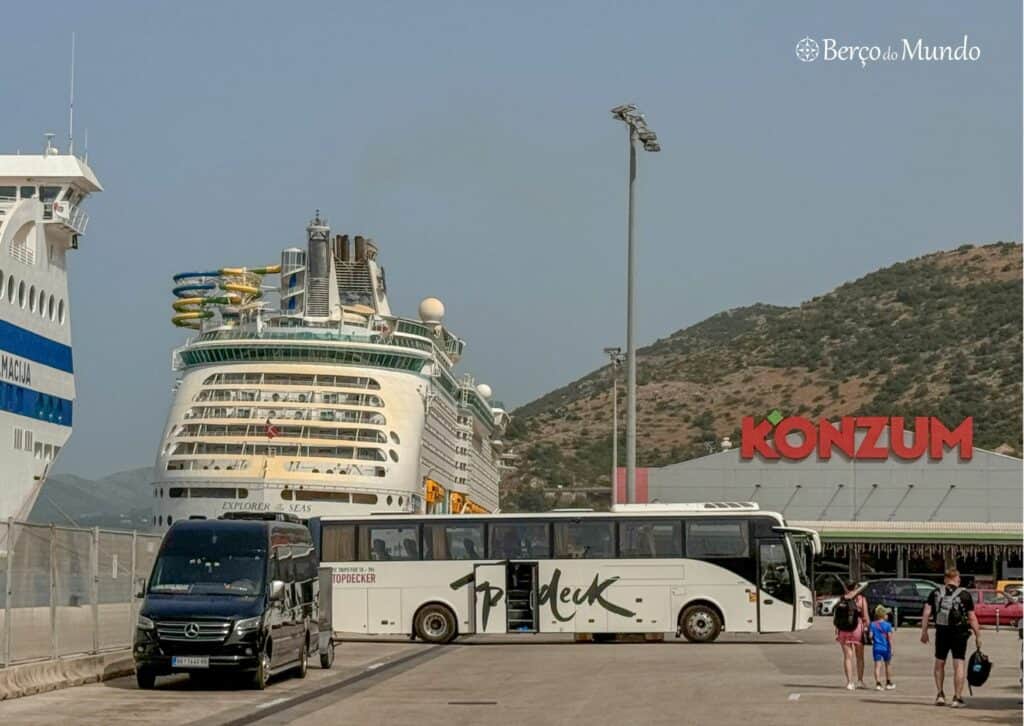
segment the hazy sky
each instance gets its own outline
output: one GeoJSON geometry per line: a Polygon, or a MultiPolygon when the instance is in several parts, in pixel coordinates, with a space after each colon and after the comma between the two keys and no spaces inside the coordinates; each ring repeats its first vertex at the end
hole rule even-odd
{"type": "Polygon", "coordinates": [[[273,264],[284,246],[302,243],[305,224],[316,207],[326,212],[334,231],[372,235],[380,246],[394,309],[412,316],[421,297],[434,294],[446,301],[449,325],[470,343],[464,365],[509,405],[521,404],[602,364],[602,348],[625,339],[625,131],[607,112],[614,104],[636,102],[662,139],[663,152],[641,158],[639,198],[639,340],[645,344],[723,309],[760,301],[791,305],[890,262],[973,241],[1021,239],[1021,6],[1018,0],[982,3],[604,2],[177,2],[14,3],[5,8],[0,149],[37,150],[47,129],[65,136],[70,31],[78,31],[76,136],[88,129],[91,162],[107,191],[90,199],[91,226],[71,260],[72,316],[78,391],[75,432],[58,467],[88,477],[153,462],[171,395],[170,351],[185,337],[169,323],[172,273],[211,266],[273,264]],[[800,62],[793,49],[803,36],[860,46],[959,45],[965,34],[982,55],[976,62],[800,62]]]}

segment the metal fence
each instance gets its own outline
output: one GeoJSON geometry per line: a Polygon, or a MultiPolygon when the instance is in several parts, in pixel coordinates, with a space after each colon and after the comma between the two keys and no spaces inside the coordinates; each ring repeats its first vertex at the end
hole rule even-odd
{"type": "Polygon", "coordinates": [[[72,528],[8,520],[0,524],[0,666],[28,661],[99,652],[129,647],[133,639],[139,601],[134,597],[148,577],[160,543],[160,536],[133,532],[72,528]]]}

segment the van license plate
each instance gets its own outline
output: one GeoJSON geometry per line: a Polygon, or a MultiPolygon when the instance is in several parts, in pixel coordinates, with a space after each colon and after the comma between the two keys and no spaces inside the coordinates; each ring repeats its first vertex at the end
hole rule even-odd
{"type": "Polygon", "coordinates": [[[186,668],[209,668],[209,656],[172,656],[171,667],[186,668]]]}

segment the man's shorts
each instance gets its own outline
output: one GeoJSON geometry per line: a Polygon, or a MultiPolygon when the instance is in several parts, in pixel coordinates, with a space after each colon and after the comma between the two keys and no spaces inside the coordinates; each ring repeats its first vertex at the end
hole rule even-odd
{"type": "Polygon", "coordinates": [[[935,658],[944,661],[951,652],[953,659],[964,660],[969,636],[969,631],[945,627],[937,627],[935,634],[935,658]]]}
{"type": "Polygon", "coordinates": [[[885,661],[883,662],[890,663],[892,656],[892,651],[888,649],[881,650],[873,649],[872,653],[873,659],[876,662],[885,661]]]}

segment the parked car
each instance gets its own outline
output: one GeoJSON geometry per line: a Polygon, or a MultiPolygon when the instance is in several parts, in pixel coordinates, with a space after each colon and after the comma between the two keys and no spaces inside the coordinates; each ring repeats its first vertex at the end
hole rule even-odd
{"type": "Polygon", "coordinates": [[[921,620],[924,607],[931,593],[939,587],[936,583],[927,580],[903,578],[888,578],[859,583],[859,591],[866,597],[871,614],[877,605],[881,604],[893,611],[889,616],[891,621],[898,625],[910,620],[921,620]]]}
{"type": "Polygon", "coordinates": [[[1005,592],[1017,600],[1021,600],[1022,588],[1022,582],[1019,580],[1001,580],[997,582],[996,590],[1000,592],[1005,592]]]}
{"type": "Polygon", "coordinates": [[[284,521],[285,515],[231,514],[219,520],[182,520],[174,523],[165,535],[146,588],[138,617],[133,651],[139,688],[153,688],[156,677],[182,671],[197,677],[215,673],[248,672],[257,688],[266,688],[269,677],[291,669],[300,678],[306,675],[308,655],[318,652],[318,562],[309,530],[295,520],[284,521]]]}
{"type": "Polygon", "coordinates": [[[980,625],[996,625],[998,616],[998,624],[1015,627],[1022,617],[1022,605],[1004,592],[988,589],[970,590],[975,606],[975,612],[980,625]]]}

